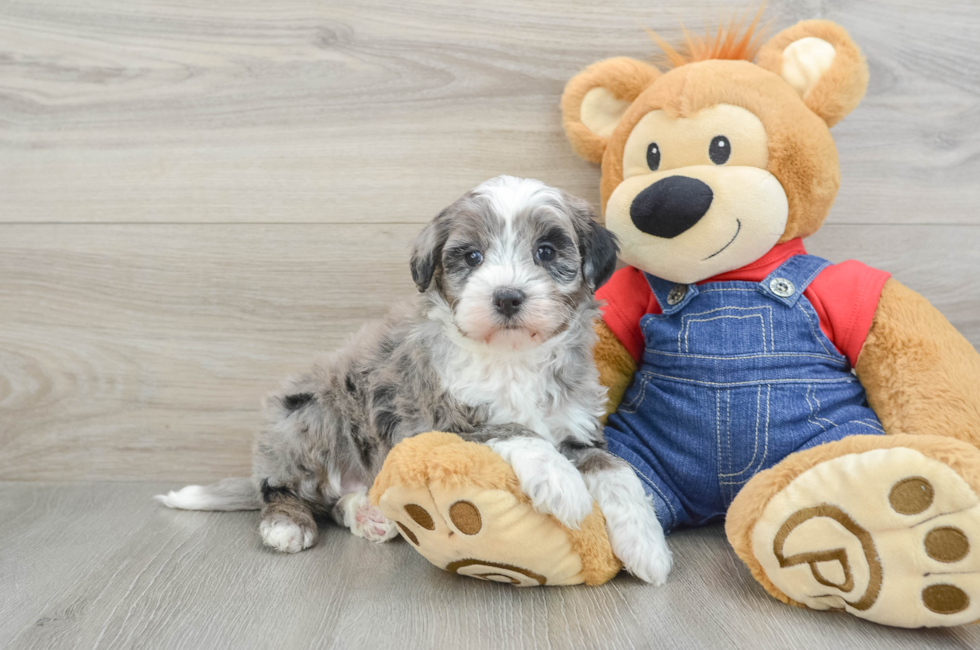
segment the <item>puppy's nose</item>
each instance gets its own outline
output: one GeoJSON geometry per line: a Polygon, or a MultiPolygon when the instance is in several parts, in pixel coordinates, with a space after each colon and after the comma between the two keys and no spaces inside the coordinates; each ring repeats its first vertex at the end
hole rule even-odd
{"type": "Polygon", "coordinates": [[[670,176],[656,182],[639,193],[632,202],[630,209],[631,220],[640,231],[661,238],[674,238],[694,226],[709,209],[713,199],[712,190],[707,184],[697,179],[684,176],[670,176]]]}
{"type": "Polygon", "coordinates": [[[524,293],[516,289],[510,288],[497,290],[493,295],[494,303],[497,311],[506,317],[511,317],[519,311],[526,297],[524,293]]]}

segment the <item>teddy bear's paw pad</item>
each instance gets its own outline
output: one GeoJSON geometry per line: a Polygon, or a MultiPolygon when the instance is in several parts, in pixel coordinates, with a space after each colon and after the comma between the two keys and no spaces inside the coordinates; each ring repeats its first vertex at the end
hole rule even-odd
{"type": "Polygon", "coordinates": [[[800,475],[770,500],[752,532],[753,552],[772,583],[789,597],[814,609],[840,609],[875,622],[900,627],[928,627],[960,625],[980,619],[980,500],[975,487],[947,465],[911,449],[899,447],[846,455],[818,464],[800,475]]]}
{"type": "Polygon", "coordinates": [[[507,491],[463,485],[450,487],[432,486],[428,488],[397,486],[389,487],[380,499],[380,506],[386,517],[393,520],[404,538],[431,563],[452,573],[519,586],[532,586],[581,583],[582,559],[572,548],[567,534],[548,516],[536,511],[530,504],[507,491]]]}
{"type": "Polygon", "coordinates": [[[497,563],[480,560],[467,559],[450,563],[445,569],[450,572],[490,581],[506,583],[515,586],[541,586],[547,583],[546,577],[524,568],[503,563],[497,563]]]}

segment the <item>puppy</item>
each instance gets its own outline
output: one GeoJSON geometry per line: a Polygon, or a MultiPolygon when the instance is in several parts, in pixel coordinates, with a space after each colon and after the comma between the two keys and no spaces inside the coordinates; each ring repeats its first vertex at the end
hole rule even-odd
{"type": "Polygon", "coordinates": [[[367,491],[392,447],[403,439],[428,430],[454,431],[466,439],[488,444],[510,464],[534,507],[574,529],[591,512],[593,496],[604,512],[613,549],[631,572],[648,582],[663,583],[670,568],[670,554],[652,506],[632,468],[605,451],[600,421],[606,400],[592,356],[595,319],[599,317],[594,292],[614,271],[617,246],[613,235],[596,224],[588,204],[538,181],[502,176],[483,183],[440,213],[416,238],[410,270],[421,295],[391,312],[383,321],[365,326],[340,351],[315,363],[306,374],[290,380],[265,402],[267,423],[255,443],[252,479],[227,479],[211,486],[190,486],[156,498],[168,507],[204,510],[263,509],[260,533],[267,546],[292,553],[313,546],[317,537],[316,518],[328,515],[355,534],[377,542],[391,539],[398,530],[367,500],[367,491]]]}

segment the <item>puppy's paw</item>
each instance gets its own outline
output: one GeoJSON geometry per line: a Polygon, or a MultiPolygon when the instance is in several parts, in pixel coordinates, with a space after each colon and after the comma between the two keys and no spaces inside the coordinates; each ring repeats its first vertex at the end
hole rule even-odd
{"type": "Polygon", "coordinates": [[[337,505],[341,509],[344,525],[348,527],[354,535],[378,543],[387,541],[398,535],[398,530],[394,522],[385,518],[380,509],[370,504],[366,492],[357,492],[342,496],[337,505]]]}
{"type": "Polygon", "coordinates": [[[260,527],[260,533],[264,543],[268,546],[278,551],[290,553],[295,553],[313,546],[317,538],[317,529],[306,525],[300,524],[281,514],[276,514],[262,520],[260,527]]]}
{"type": "Polygon", "coordinates": [[[613,551],[629,572],[641,580],[659,586],[665,583],[672,566],[672,554],[666,542],[664,531],[651,501],[633,470],[623,461],[617,460],[607,469],[587,474],[586,480],[591,492],[598,502],[604,514],[608,536],[613,551]]]}
{"type": "Polygon", "coordinates": [[[553,515],[559,522],[571,529],[578,529],[583,520],[592,512],[593,500],[579,471],[551,444],[545,440],[523,437],[501,440],[493,440],[486,443],[513,468],[522,490],[530,498],[534,508],[540,512],[553,515]]]}
{"type": "Polygon", "coordinates": [[[632,530],[624,535],[618,535],[610,539],[614,552],[621,561],[628,572],[640,579],[659,587],[665,583],[672,567],[672,554],[658,525],[658,530],[641,533],[632,530]]]}

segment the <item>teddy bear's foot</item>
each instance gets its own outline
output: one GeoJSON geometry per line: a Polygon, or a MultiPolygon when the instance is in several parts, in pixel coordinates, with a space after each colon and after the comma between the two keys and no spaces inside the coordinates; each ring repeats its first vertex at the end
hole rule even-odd
{"type": "Polygon", "coordinates": [[[816,609],[838,609],[877,623],[905,627],[953,626],[980,620],[980,450],[955,440],[926,436],[858,436],[796,454],[750,481],[732,504],[727,525],[730,540],[761,583],[778,599],[816,609]]]}
{"type": "Polygon", "coordinates": [[[394,521],[404,538],[431,563],[451,573],[518,586],[599,584],[612,578],[622,568],[612,551],[605,529],[605,520],[597,505],[575,530],[562,525],[555,516],[540,512],[522,491],[513,468],[487,446],[469,442],[451,434],[430,431],[399,443],[390,453],[370,493],[386,517],[394,521]]]}

